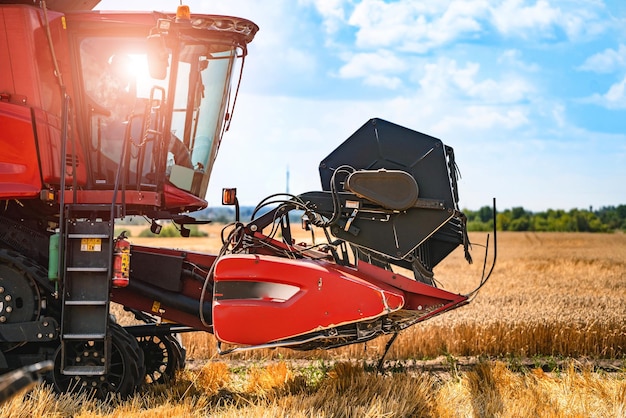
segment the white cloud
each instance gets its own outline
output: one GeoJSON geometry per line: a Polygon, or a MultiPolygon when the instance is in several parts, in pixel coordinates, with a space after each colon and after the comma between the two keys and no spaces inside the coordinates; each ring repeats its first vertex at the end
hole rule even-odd
{"type": "Polygon", "coordinates": [[[512,36],[524,38],[551,38],[555,36],[555,29],[560,27],[570,38],[577,37],[584,29],[582,25],[590,20],[592,14],[583,8],[573,8],[564,13],[559,7],[553,7],[548,0],[539,0],[529,6],[525,0],[506,0],[491,9],[491,20],[499,32],[507,36],[512,36]]]}
{"type": "Polygon", "coordinates": [[[393,47],[400,50],[421,53],[426,52],[460,37],[472,36],[482,29],[478,19],[487,9],[487,2],[482,0],[445,2],[441,1],[406,1],[387,3],[380,0],[366,0],[356,5],[347,23],[357,28],[356,45],[361,48],[393,47]]]}
{"type": "Polygon", "coordinates": [[[502,33],[506,35],[518,35],[525,36],[524,34],[529,32],[530,29],[548,30],[559,17],[560,11],[551,7],[547,1],[539,1],[532,6],[525,6],[523,0],[507,0],[492,9],[492,19],[497,29],[502,33]]]}
{"type": "Polygon", "coordinates": [[[317,62],[314,56],[306,51],[295,48],[288,48],[281,54],[280,65],[285,66],[291,71],[297,74],[308,73],[314,73],[317,69],[317,62]]]}
{"type": "Polygon", "coordinates": [[[586,59],[585,62],[577,69],[584,71],[589,71],[599,73],[611,73],[626,68],[626,45],[620,44],[617,50],[609,48],[603,51],[593,55],[586,59]]]}
{"type": "Polygon", "coordinates": [[[566,112],[565,106],[561,104],[557,104],[552,107],[552,112],[551,112],[553,120],[554,120],[557,125],[557,127],[562,128],[566,126],[566,122],[567,122],[565,114],[566,112]]]}
{"type": "Polygon", "coordinates": [[[626,76],[622,81],[612,85],[608,91],[605,95],[605,97],[608,102],[616,104],[619,107],[624,107],[626,104],[625,85],[626,87],[626,76]]]}
{"type": "Polygon", "coordinates": [[[583,102],[593,103],[612,110],[621,109],[626,109],[626,75],[622,80],[612,85],[605,94],[595,94],[588,98],[583,100],[583,102]]]}
{"type": "Polygon", "coordinates": [[[344,0],[301,0],[302,4],[312,3],[320,15],[322,15],[324,19],[324,27],[327,33],[331,34],[337,31],[342,26],[345,21],[344,0]]]}
{"type": "Polygon", "coordinates": [[[426,95],[433,98],[452,97],[471,99],[477,102],[497,104],[498,103],[513,103],[525,100],[533,93],[534,89],[527,81],[519,77],[509,76],[504,77],[500,80],[487,79],[479,80],[480,63],[468,62],[465,67],[459,67],[456,61],[441,57],[437,62],[425,64],[425,73],[419,83],[426,95]]]}
{"type": "Polygon", "coordinates": [[[340,68],[338,75],[343,78],[363,78],[365,83],[369,85],[386,87],[392,89],[398,88],[402,83],[401,78],[387,74],[398,74],[404,72],[407,68],[405,61],[397,57],[396,55],[389,51],[382,50],[377,52],[367,53],[360,53],[352,55],[347,59],[348,62],[340,68]]]}
{"type": "MultiPolygon", "coordinates": [[[[455,41],[478,38],[492,27],[499,33],[510,38],[548,40],[553,40],[563,33],[571,40],[580,41],[607,30],[607,26],[617,24],[613,20],[609,21],[600,16],[603,6],[597,2],[579,3],[557,3],[560,7],[547,0],[530,1],[526,0],[503,0],[499,1],[473,0],[424,1],[410,0],[387,2],[380,0],[363,0],[355,5],[350,15],[347,10],[341,9],[341,16],[349,14],[347,23],[356,28],[356,46],[363,49],[390,47],[417,53],[424,53],[455,41]]],[[[337,12],[329,13],[317,8],[322,15],[337,24],[337,12]]]]}
{"type": "Polygon", "coordinates": [[[469,106],[463,109],[459,109],[461,113],[450,116],[446,116],[433,126],[433,131],[440,135],[447,136],[454,132],[471,132],[475,134],[481,131],[500,129],[508,131],[514,130],[529,123],[529,119],[526,110],[522,108],[506,108],[482,106],[469,106]]]}
{"type": "Polygon", "coordinates": [[[523,61],[522,56],[522,51],[515,49],[508,49],[503,52],[497,59],[498,64],[504,64],[516,69],[519,69],[526,72],[538,72],[541,68],[535,63],[527,63],[523,61]]]}

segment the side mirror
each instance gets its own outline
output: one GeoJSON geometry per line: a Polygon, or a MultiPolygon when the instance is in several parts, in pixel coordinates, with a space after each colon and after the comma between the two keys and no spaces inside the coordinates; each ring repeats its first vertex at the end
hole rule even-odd
{"type": "Polygon", "coordinates": [[[155,79],[164,80],[167,75],[167,69],[169,65],[169,54],[167,51],[163,37],[159,33],[149,35],[147,39],[147,57],[150,76],[155,79]]]}
{"type": "Polygon", "coordinates": [[[236,188],[222,188],[222,205],[235,206],[235,221],[238,222],[240,221],[240,209],[238,200],[236,194],[236,188]]]}

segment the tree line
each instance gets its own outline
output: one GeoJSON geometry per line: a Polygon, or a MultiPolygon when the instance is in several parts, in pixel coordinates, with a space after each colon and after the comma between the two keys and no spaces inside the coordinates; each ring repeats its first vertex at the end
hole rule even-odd
{"type": "MultiPolygon", "coordinates": [[[[560,209],[550,209],[540,212],[532,212],[519,206],[496,213],[496,228],[501,231],[572,232],[613,232],[618,230],[626,231],[626,205],[600,207],[597,211],[592,208],[586,209],[572,209],[568,211],[560,209]]],[[[491,206],[485,206],[476,211],[470,210],[464,210],[467,220],[468,231],[488,231],[493,230],[493,214],[491,206]]]]}
{"type": "MultiPolygon", "coordinates": [[[[497,230],[504,231],[569,232],[613,232],[619,230],[626,231],[626,204],[616,206],[606,206],[596,210],[592,208],[586,209],[572,209],[568,211],[561,209],[548,209],[547,211],[533,212],[522,207],[515,207],[498,212],[496,216],[497,230]]],[[[467,218],[468,231],[493,231],[493,215],[491,206],[484,206],[477,210],[464,209],[463,211],[467,218]]],[[[226,223],[234,221],[234,210],[230,207],[210,207],[193,215],[196,217],[211,220],[218,223],[226,223]]],[[[249,221],[253,211],[254,207],[241,207],[241,219],[245,222],[249,221]]],[[[291,221],[298,223],[302,212],[294,211],[291,221]]]]}

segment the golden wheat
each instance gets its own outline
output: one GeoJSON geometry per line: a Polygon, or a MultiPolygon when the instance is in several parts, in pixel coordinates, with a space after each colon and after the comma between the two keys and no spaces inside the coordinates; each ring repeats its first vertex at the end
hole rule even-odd
{"type": "Polygon", "coordinates": [[[153,385],[126,401],[115,398],[105,402],[93,400],[85,396],[56,395],[47,387],[39,386],[28,396],[15,398],[0,406],[0,416],[7,417],[149,417],[348,417],[555,417],[624,417],[626,412],[626,372],[606,374],[598,372],[572,361],[558,373],[545,373],[540,368],[513,372],[504,362],[480,362],[468,371],[457,373],[452,367],[447,373],[409,372],[380,374],[365,370],[354,362],[338,362],[331,368],[320,367],[316,370],[322,373],[321,379],[311,379],[308,369],[284,362],[229,368],[223,363],[213,362],[197,371],[182,370],[176,383],[170,386],[153,385]]]}

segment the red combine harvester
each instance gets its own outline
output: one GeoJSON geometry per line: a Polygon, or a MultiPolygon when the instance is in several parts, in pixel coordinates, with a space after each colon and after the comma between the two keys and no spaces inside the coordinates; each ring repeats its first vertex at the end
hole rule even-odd
{"type": "MultiPolygon", "coordinates": [[[[90,390],[101,398],[112,392],[127,396],[146,382],[166,381],[184,364],[185,352],[174,334],[193,331],[214,333],[221,353],[263,347],[288,347],[298,350],[339,347],[390,334],[467,303],[473,294],[454,294],[434,286],[433,268],[460,245],[469,259],[465,219],[458,207],[456,166],[452,149],[433,137],[378,119],[371,119],[320,163],[321,190],[283,198],[272,196],[261,203],[248,223],[236,222],[230,228],[218,255],[131,245],[123,234],[114,234],[116,222],[131,215],[151,219],[153,232],[160,230],[159,220],[172,220],[185,237],[196,220],[189,214],[207,206],[204,197],[222,136],[230,122],[247,48],[259,28],[252,22],[238,17],[190,14],[184,5],[175,13],[92,11],[98,0],[0,3],[0,369],[6,371],[52,359],[55,368],[48,378],[57,390],[90,390]],[[300,213],[304,227],[325,232],[323,245],[294,244],[289,219],[300,213]],[[109,312],[111,302],[120,303],[144,324],[120,327],[109,312]]],[[[224,189],[224,204],[238,204],[233,189],[224,189]]]]}

